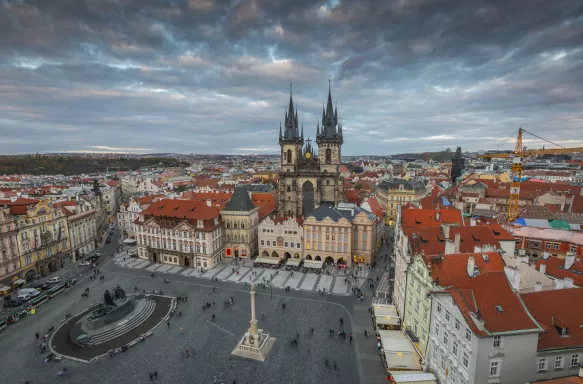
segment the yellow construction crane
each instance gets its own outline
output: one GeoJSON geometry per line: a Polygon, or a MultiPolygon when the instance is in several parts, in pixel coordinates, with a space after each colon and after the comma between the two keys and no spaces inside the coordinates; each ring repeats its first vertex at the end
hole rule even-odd
{"type": "Polygon", "coordinates": [[[523,140],[522,137],[523,132],[528,133],[538,138],[553,144],[555,144],[527,131],[520,127],[518,134],[514,151],[512,154],[506,153],[499,153],[479,155],[478,158],[490,159],[495,158],[513,158],[511,170],[511,179],[510,198],[506,218],[508,223],[514,221],[518,216],[520,197],[520,186],[522,175],[522,163],[524,158],[548,154],[566,154],[578,152],[583,152],[583,147],[567,148],[564,147],[548,149],[525,149],[522,145],[523,140]]]}

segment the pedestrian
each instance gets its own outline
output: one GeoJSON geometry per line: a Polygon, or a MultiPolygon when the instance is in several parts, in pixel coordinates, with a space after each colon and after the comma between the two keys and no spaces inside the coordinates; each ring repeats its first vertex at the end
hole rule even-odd
{"type": "Polygon", "coordinates": [[[186,358],[189,358],[189,349],[187,348],[186,347],[185,352],[186,358]]]}
{"type": "Polygon", "coordinates": [[[184,330],[182,326],[180,329],[180,333],[182,334],[184,330]]]}
{"type": "Polygon", "coordinates": [[[328,361],[329,360],[325,359],[325,366],[328,367],[329,365],[328,361]]]}
{"type": "Polygon", "coordinates": [[[168,330],[170,327],[170,323],[168,320],[167,325],[168,330]]]}
{"type": "Polygon", "coordinates": [[[296,332],[296,339],[299,339],[300,335],[299,332],[296,332]]]}
{"type": "Polygon", "coordinates": [[[349,335],[349,341],[352,342],[353,337],[351,332],[349,335]]]}
{"type": "Polygon", "coordinates": [[[157,381],[158,373],[156,370],[153,372],[154,379],[156,379],[157,381]]]}
{"type": "Polygon", "coordinates": [[[36,339],[38,340],[40,335],[39,334],[37,331],[35,334],[36,339]]]}
{"type": "Polygon", "coordinates": [[[151,380],[152,382],[154,377],[154,376],[152,372],[151,373],[150,371],[149,376],[151,380]]]}

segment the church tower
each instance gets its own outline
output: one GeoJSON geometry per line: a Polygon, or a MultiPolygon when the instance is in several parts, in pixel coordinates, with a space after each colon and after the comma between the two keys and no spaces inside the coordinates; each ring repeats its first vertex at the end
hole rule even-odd
{"type": "Polygon", "coordinates": [[[318,150],[320,163],[320,169],[322,176],[322,201],[337,203],[343,200],[343,185],[340,177],[341,153],[341,148],[343,141],[342,124],[339,122],[337,109],[333,108],[330,85],[329,79],[329,88],[327,104],[322,113],[322,127],[317,126],[317,133],[316,142],[318,146],[318,150]]]}
{"type": "Polygon", "coordinates": [[[312,145],[312,141],[308,138],[304,140],[303,124],[300,128],[297,111],[294,107],[290,84],[290,98],[289,105],[285,118],[285,129],[280,125],[279,141],[281,149],[281,162],[277,210],[280,216],[306,216],[313,211],[324,201],[335,204],[344,201],[343,181],[340,177],[340,149],[343,142],[341,125],[339,125],[337,111],[333,110],[331,94],[329,83],[328,106],[323,112],[322,121],[322,130],[317,123],[316,141],[317,147],[312,145]]]}

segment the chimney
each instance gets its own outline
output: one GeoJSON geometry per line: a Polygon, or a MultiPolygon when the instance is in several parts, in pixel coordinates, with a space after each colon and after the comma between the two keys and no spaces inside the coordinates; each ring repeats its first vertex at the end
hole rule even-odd
{"type": "Polygon", "coordinates": [[[546,272],[546,264],[542,263],[539,265],[539,269],[540,273],[545,274],[546,272]]]}
{"type": "Polygon", "coordinates": [[[475,219],[471,219],[470,222],[470,226],[474,227],[475,225],[476,227],[476,221],[475,219]]]}
{"type": "Polygon", "coordinates": [[[553,282],[555,282],[555,289],[558,290],[563,289],[564,287],[564,281],[561,279],[557,279],[553,282]]]}
{"type": "Polygon", "coordinates": [[[441,224],[441,225],[445,239],[449,239],[450,231],[450,226],[447,224],[441,224]]]}
{"type": "Polygon", "coordinates": [[[468,258],[467,269],[467,273],[470,278],[474,276],[475,262],[475,260],[473,256],[471,256],[468,258]]]}
{"type": "Polygon", "coordinates": [[[509,282],[512,287],[517,292],[520,288],[520,282],[521,278],[519,269],[512,267],[508,266],[504,266],[504,271],[509,282]]]}
{"type": "Polygon", "coordinates": [[[482,248],[478,245],[477,245],[475,246],[474,247],[474,251],[472,252],[477,253],[478,253],[482,252],[482,248]]]}
{"type": "Polygon", "coordinates": [[[210,200],[205,201],[207,202],[207,206],[210,207],[212,206],[212,204],[210,200]]]}
{"type": "Polygon", "coordinates": [[[571,252],[567,252],[566,256],[565,261],[564,269],[567,270],[571,269],[572,265],[573,266],[575,259],[575,254],[571,252]]]}
{"type": "Polygon", "coordinates": [[[440,219],[440,214],[439,210],[436,210],[435,215],[435,219],[438,223],[440,219]]]}
{"type": "Polygon", "coordinates": [[[566,200],[566,196],[567,195],[563,194],[562,199],[560,210],[562,212],[564,211],[566,200]]]}
{"type": "Polygon", "coordinates": [[[455,253],[459,253],[460,251],[461,234],[458,232],[456,233],[455,234],[455,238],[454,242],[455,248],[455,253]]]}
{"type": "Polygon", "coordinates": [[[567,277],[563,279],[564,287],[566,289],[573,288],[573,280],[574,279],[567,277]]]}
{"type": "Polygon", "coordinates": [[[535,292],[539,292],[542,291],[542,283],[540,282],[536,282],[534,289],[535,292]]]}
{"type": "Polygon", "coordinates": [[[549,259],[550,255],[548,251],[545,251],[543,254],[543,259],[545,260],[549,259]]]}

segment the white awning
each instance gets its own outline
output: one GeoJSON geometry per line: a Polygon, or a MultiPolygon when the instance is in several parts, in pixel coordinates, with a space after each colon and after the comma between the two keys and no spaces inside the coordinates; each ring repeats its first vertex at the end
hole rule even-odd
{"type": "Polygon", "coordinates": [[[276,265],[280,264],[281,260],[279,258],[263,257],[257,257],[254,262],[255,263],[259,263],[276,265]]]}
{"type": "Polygon", "coordinates": [[[311,260],[305,260],[303,266],[306,268],[321,269],[323,265],[323,261],[311,260]]]}
{"type": "Polygon", "coordinates": [[[400,331],[381,330],[377,332],[379,334],[388,369],[411,370],[421,370],[422,368],[419,360],[420,358],[415,348],[406,336],[400,331]]]}
{"type": "Polygon", "coordinates": [[[289,258],[286,263],[286,266],[299,266],[301,262],[301,259],[295,259],[289,258]]]}
{"type": "Polygon", "coordinates": [[[396,308],[396,306],[392,305],[387,305],[377,304],[373,306],[373,311],[375,318],[377,324],[386,325],[399,325],[399,317],[396,308]]]}
{"type": "Polygon", "coordinates": [[[22,279],[20,279],[16,280],[13,284],[25,284],[26,282],[26,281],[22,279]]]}
{"type": "Polygon", "coordinates": [[[122,242],[125,244],[131,245],[135,245],[136,244],[136,240],[135,239],[131,239],[129,238],[125,240],[122,242]]]}
{"type": "Polygon", "coordinates": [[[437,384],[437,379],[433,373],[431,373],[420,371],[389,371],[392,377],[394,382],[398,384],[404,383],[417,384],[437,384]]]}
{"type": "Polygon", "coordinates": [[[7,286],[3,286],[4,287],[0,288],[0,291],[4,292],[5,291],[10,291],[11,289],[11,288],[7,286]]]}

